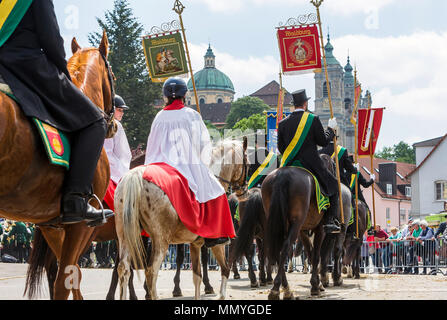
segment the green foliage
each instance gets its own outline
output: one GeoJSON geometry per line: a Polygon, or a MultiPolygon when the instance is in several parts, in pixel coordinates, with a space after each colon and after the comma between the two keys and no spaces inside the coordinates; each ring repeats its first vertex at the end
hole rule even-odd
{"type": "Polygon", "coordinates": [[[402,141],[392,147],[385,147],[379,152],[374,155],[378,158],[399,162],[415,164],[416,160],[414,148],[406,143],[402,141]]]}
{"type": "Polygon", "coordinates": [[[101,32],[96,32],[89,34],[89,41],[94,46],[98,46],[102,37],[102,30],[106,30],[110,47],[109,60],[116,78],[116,93],[122,97],[130,108],[125,114],[122,122],[126,132],[131,148],[135,148],[140,144],[146,144],[151,125],[156,112],[153,106],[155,101],[161,98],[161,85],[157,84],[153,84],[150,80],[146,67],[144,54],[141,42],[141,37],[144,31],[143,25],[138,21],[129,5],[128,0],[114,0],[114,8],[110,11],[106,11],[103,19],[97,18],[101,32]]]}
{"type": "Polygon", "coordinates": [[[254,114],[248,118],[244,118],[237,122],[233,128],[234,129],[240,129],[241,131],[245,131],[249,129],[255,131],[258,129],[266,129],[266,116],[263,114],[254,114]]]}
{"type": "Polygon", "coordinates": [[[269,109],[269,106],[265,104],[262,100],[256,97],[246,96],[235,101],[232,105],[231,110],[226,119],[227,124],[227,128],[233,128],[236,124],[236,123],[245,118],[248,118],[253,115],[258,114],[262,114],[264,111],[269,109]]]}

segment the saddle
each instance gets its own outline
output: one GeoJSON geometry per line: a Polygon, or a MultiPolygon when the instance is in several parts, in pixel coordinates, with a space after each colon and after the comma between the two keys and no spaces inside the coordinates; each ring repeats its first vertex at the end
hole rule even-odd
{"type": "MultiPolygon", "coordinates": [[[[69,162],[71,151],[69,140],[66,134],[59,130],[47,124],[36,118],[32,118],[31,121],[37,128],[40,136],[44,145],[45,150],[50,162],[54,165],[61,166],[65,167],[68,171],[69,167],[69,162]]],[[[0,74],[0,92],[2,92],[12,99],[20,106],[19,100],[15,97],[13,92],[10,87],[6,82],[0,74]]]]}

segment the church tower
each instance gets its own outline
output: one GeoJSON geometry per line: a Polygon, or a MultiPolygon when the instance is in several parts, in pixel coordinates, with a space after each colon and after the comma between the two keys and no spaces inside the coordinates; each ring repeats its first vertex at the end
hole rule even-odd
{"type": "MultiPolygon", "coordinates": [[[[343,67],[336,58],[333,53],[334,48],[330,41],[330,36],[328,35],[327,43],[324,49],[326,56],[330,89],[334,116],[337,118],[338,128],[338,143],[347,148],[350,153],[354,153],[354,127],[350,122],[350,117],[353,109],[354,101],[354,81],[353,70],[348,56],[347,66],[343,67]]],[[[324,66],[323,62],[322,72],[315,74],[315,112],[319,117],[324,127],[326,127],[330,118],[330,111],[324,66]]]]}

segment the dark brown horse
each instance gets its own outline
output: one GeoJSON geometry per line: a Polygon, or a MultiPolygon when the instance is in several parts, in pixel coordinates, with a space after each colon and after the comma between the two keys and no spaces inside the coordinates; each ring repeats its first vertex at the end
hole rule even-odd
{"type": "Polygon", "coordinates": [[[325,235],[322,224],[323,212],[319,214],[316,200],[314,179],[310,173],[303,169],[295,167],[283,167],[272,172],[265,180],[262,185],[262,199],[266,217],[266,250],[269,261],[278,266],[278,272],[268,298],[275,299],[280,299],[280,286],[284,287],[284,299],[293,299],[293,293],[290,289],[287,280],[285,270],[285,262],[292,246],[299,234],[304,245],[312,248],[311,264],[312,264],[311,295],[320,295],[320,281],[318,271],[321,244],[325,235]],[[312,229],[314,236],[313,245],[304,232],[312,229]]]}
{"type": "MultiPolygon", "coordinates": [[[[37,132],[29,120],[24,115],[17,104],[4,94],[0,95],[0,216],[13,220],[29,222],[38,225],[57,219],[60,215],[61,197],[61,189],[65,174],[64,169],[50,165],[37,132]]],[[[77,262],[92,234],[94,229],[87,227],[85,223],[57,227],[40,227],[43,236],[59,262],[54,289],[54,299],[67,300],[71,291],[74,299],[83,299],[79,287],[82,276],[77,262]]],[[[111,113],[113,107],[112,84],[110,80],[111,72],[107,66],[106,59],[108,52],[108,41],[105,32],[99,48],[81,49],[74,39],[72,45],[74,56],[69,60],[68,69],[74,82],[92,101],[96,105],[107,114],[111,113]]],[[[93,185],[94,193],[100,198],[104,197],[109,181],[110,171],[106,153],[103,149],[94,178],[93,185]]]]}
{"type": "Polygon", "coordinates": [[[270,264],[266,264],[266,260],[264,246],[265,229],[266,219],[262,200],[261,189],[257,188],[252,188],[245,199],[239,201],[239,211],[240,221],[236,239],[230,252],[230,263],[235,261],[245,255],[248,263],[248,270],[250,282],[250,286],[253,288],[273,283],[272,275],[272,269],[270,264]],[[253,241],[256,240],[258,250],[259,264],[259,283],[258,283],[252,262],[255,251],[253,241]]]}
{"type": "Polygon", "coordinates": [[[348,272],[348,277],[352,276],[356,279],[360,279],[361,248],[363,244],[363,236],[367,229],[369,212],[365,203],[359,200],[358,205],[358,215],[359,219],[358,224],[358,238],[357,235],[357,223],[354,219],[354,223],[350,225],[347,231],[346,238],[344,243],[344,247],[345,253],[342,262],[343,266],[352,268],[352,274],[348,272]]]}

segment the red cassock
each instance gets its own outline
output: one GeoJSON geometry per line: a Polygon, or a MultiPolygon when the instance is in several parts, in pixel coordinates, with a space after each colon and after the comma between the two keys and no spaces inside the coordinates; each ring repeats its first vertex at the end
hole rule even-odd
{"type": "Polygon", "coordinates": [[[235,232],[231,216],[228,200],[225,194],[215,199],[200,204],[196,199],[195,194],[190,190],[187,179],[177,170],[173,167],[165,163],[156,163],[147,166],[143,178],[148,181],[153,183],[162,189],[167,196],[182,222],[189,231],[205,238],[235,237],[235,232]]]}

